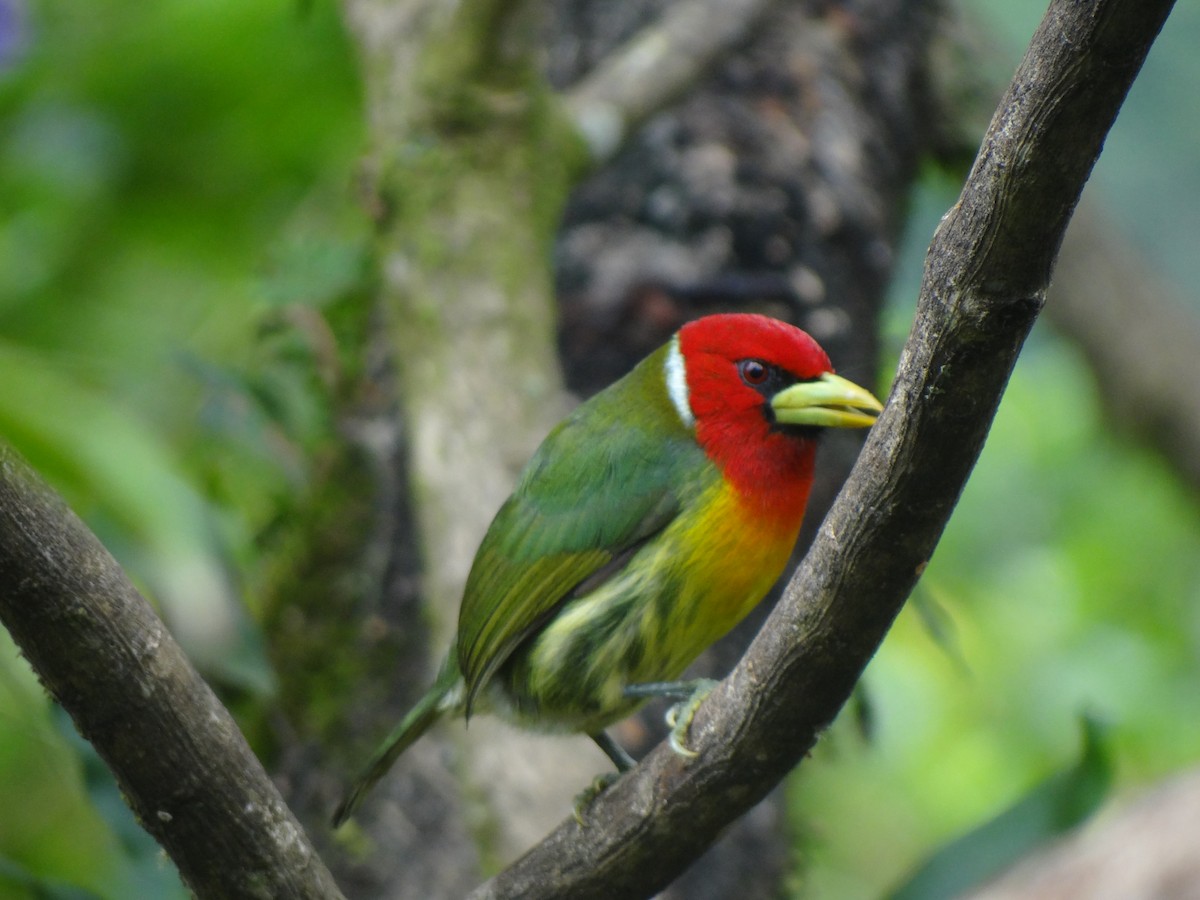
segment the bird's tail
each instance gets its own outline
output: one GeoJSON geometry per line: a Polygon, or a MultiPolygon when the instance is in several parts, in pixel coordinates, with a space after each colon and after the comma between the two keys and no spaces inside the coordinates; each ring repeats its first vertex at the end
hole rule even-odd
{"type": "Polygon", "coordinates": [[[334,813],[332,824],[336,829],[353,814],[367,793],[387,772],[399,756],[418,739],[445,713],[462,704],[462,681],[452,654],[442,668],[435,682],[385,739],[334,813]]]}

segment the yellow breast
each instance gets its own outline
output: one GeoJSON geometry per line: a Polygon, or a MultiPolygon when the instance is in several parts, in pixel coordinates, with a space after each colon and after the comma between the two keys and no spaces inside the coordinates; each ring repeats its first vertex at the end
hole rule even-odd
{"type": "Polygon", "coordinates": [[[709,484],[690,506],[659,535],[642,547],[621,571],[589,593],[568,603],[527,646],[516,653],[500,686],[505,694],[502,713],[542,728],[594,731],[626,715],[642,703],[624,695],[627,685],[676,680],[698,655],[740,621],[763,597],[782,572],[794,545],[799,524],[784,528],[748,505],[726,482],[709,484]]]}
{"type": "Polygon", "coordinates": [[[693,658],[731,629],[762,599],[782,573],[795,545],[800,522],[782,528],[773,521],[764,521],[726,481],[712,487],[696,506],[697,513],[675,522],[681,534],[674,543],[678,549],[678,559],[672,568],[683,577],[676,608],[682,622],[692,620],[678,637],[693,658]]]}

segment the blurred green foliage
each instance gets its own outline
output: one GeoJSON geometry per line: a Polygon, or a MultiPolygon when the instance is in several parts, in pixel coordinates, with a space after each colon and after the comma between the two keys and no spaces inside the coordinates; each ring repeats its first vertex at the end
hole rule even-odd
{"type": "Polygon", "coordinates": [[[1067,346],[1040,330],[1024,351],[983,455],[913,601],[903,613],[864,677],[874,716],[871,740],[864,741],[844,716],[816,749],[816,765],[803,767],[791,785],[796,821],[803,836],[799,896],[825,899],[879,896],[933,848],[991,817],[1073,756],[1078,716],[1087,712],[1105,724],[1118,788],[1130,788],[1200,761],[1200,723],[1195,686],[1200,678],[1200,518],[1195,501],[1154,456],[1120,441],[1101,417],[1083,364],[1067,346]],[[921,608],[930,608],[949,637],[939,638],[925,623],[921,608]]]}
{"type": "MultiPolygon", "coordinates": [[[[364,139],[357,72],[333,2],[299,4],[272,0],[170,0],[150,5],[108,0],[0,1],[0,431],[46,475],[162,605],[173,628],[212,678],[256,691],[270,690],[270,676],[241,601],[254,597],[255,538],[305,484],[307,451],[329,433],[321,368],[330,364],[322,310],[363,283],[365,230],[353,194],[353,170],[364,139]]],[[[0,899],[63,896],[67,884],[110,898],[182,896],[172,867],[131,819],[103,767],[51,707],[5,635],[0,645],[0,808],[23,813],[0,816],[0,899]]]]}
{"type": "MultiPolygon", "coordinates": [[[[1076,756],[1078,716],[1088,714],[1106,725],[1105,751],[1112,759],[1116,797],[1200,760],[1200,509],[1195,496],[1151,453],[1122,439],[1120,425],[1105,418],[1081,355],[1041,323],[1025,347],[978,465],[916,593],[864,676],[873,725],[869,740],[843,715],[790,785],[799,840],[795,896],[817,900],[881,897],[932,852],[991,819],[1076,756]]],[[[1200,277],[1198,183],[1194,154],[1200,113],[1200,61],[1194,51],[1200,32],[1200,8],[1180,4],[1172,14],[1106,144],[1088,189],[1200,312],[1200,296],[1188,288],[1200,277]]],[[[928,238],[958,190],[933,174],[916,199],[884,337],[896,351],[907,335],[928,238]]],[[[993,4],[971,3],[996,30],[998,51],[1014,67],[1046,5],[1043,0],[993,4]]],[[[1017,805],[1007,813],[1007,831],[990,833],[1001,845],[1037,808],[1017,805]]]]}
{"type": "Polygon", "coordinates": [[[1106,798],[1113,773],[1102,725],[1085,716],[1082,722],[1083,744],[1079,760],[1066,769],[1047,778],[1009,808],[970,832],[942,847],[928,859],[895,891],[887,895],[887,900],[951,900],[999,873],[1034,850],[1078,825],[1094,812],[1106,798]]]}
{"type": "MultiPolygon", "coordinates": [[[[270,676],[253,635],[258,540],[308,485],[307,460],[329,433],[328,387],[343,364],[329,330],[338,302],[363,288],[367,231],[352,192],[364,130],[355,65],[331,0],[168,0],[148,6],[113,0],[0,0],[0,432],[30,458],[162,603],[174,629],[213,678],[254,691],[270,691],[270,676]]],[[[1158,460],[1123,441],[1101,415],[1082,361],[1050,333],[1039,329],[1023,357],[983,458],[920,589],[865,678],[874,735],[865,742],[848,719],[836,725],[791,789],[802,839],[803,895],[827,900],[879,896],[941,844],[991,818],[1076,756],[1078,715],[1087,710],[1105,722],[1118,786],[1128,788],[1200,759],[1200,724],[1194,687],[1200,677],[1200,514],[1158,460]]],[[[0,817],[0,900],[52,897],[182,897],[171,868],[132,821],[99,762],[50,705],[5,635],[0,634],[0,809],[22,811],[0,817]]],[[[1199,11],[1180,6],[1132,96],[1094,178],[1147,251],[1183,283],[1195,283],[1200,207],[1195,202],[1199,11]]],[[[934,181],[919,201],[886,339],[896,348],[904,337],[927,234],[954,194],[934,181]]],[[[1045,2],[1024,0],[1004,7],[999,33],[1011,36],[1013,63],[1045,2]]]]}

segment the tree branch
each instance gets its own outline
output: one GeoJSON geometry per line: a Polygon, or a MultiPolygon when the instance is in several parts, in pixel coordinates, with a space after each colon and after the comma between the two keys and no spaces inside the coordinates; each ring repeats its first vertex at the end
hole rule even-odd
{"type": "Polygon", "coordinates": [[[1126,92],[1172,5],[1170,0],[1054,0],[995,116],[959,201],[943,221],[931,246],[915,322],[890,399],[843,491],[782,601],[738,667],[697,711],[690,737],[701,757],[689,762],[662,746],[593,803],[586,827],[568,819],[532,851],[475,893],[474,897],[635,897],[649,895],[675,877],[731,820],[754,804],[802,758],[841,707],[929,559],[981,448],[1020,347],[1039,311],[1065,226],[1126,92]]]}
{"type": "Polygon", "coordinates": [[[715,58],[746,39],[771,5],[773,0],[687,0],[673,4],[658,21],[635,34],[628,42],[564,95],[564,103],[577,129],[585,138],[593,163],[603,162],[612,157],[635,127],[691,87],[710,66],[715,58]]]}
{"type": "Polygon", "coordinates": [[[50,693],[70,713],[80,733],[91,742],[112,770],[140,822],[168,852],[191,889],[204,898],[338,898],[342,896],[325,866],[230,717],[144,599],[91,532],[12,450],[0,444],[0,618],[50,693]]]}
{"type": "MultiPolygon", "coordinates": [[[[1053,327],[1082,350],[1114,428],[1156,450],[1193,489],[1200,489],[1200,398],[1176,388],[1194,378],[1195,360],[1200,357],[1200,322],[1178,289],[1117,226],[1117,220],[1098,203],[1085,200],[1066,232],[1045,314],[1053,327]]],[[[943,33],[948,37],[940,43],[933,77],[942,110],[939,156],[950,171],[965,170],[1004,82],[995,76],[1000,64],[984,24],[960,14],[943,33]]]]}

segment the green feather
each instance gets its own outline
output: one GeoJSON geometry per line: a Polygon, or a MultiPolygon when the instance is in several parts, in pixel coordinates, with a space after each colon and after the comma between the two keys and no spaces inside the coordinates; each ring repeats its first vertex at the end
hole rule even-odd
{"type": "Polygon", "coordinates": [[[338,827],[352,815],[368,791],[390,768],[397,758],[447,712],[458,707],[461,679],[452,654],[443,665],[434,684],[391,732],[369,762],[335,813],[332,826],[338,827]]]}
{"type": "MultiPolygon", "coordinates": [[[[713,347],[703,340],[695,348],[703,390],[690,399],[678,336],[552,430],[524,470],[513,493],[497,513],[477,553],[465,589],[454,647],[435,685],[391,735],[338,817],[347,816],[363,792],[416,737],[446,712],[469,716],[475,706],[526,727],[591,734],[621,769],[629,762],[601,732],[646,701],[638,685],[655,687],[679,678],[700,652],[732,627],[762,597],[783,569],[793,546],[811,476],[812,442],[775,439],[758,447],[737,441],[761,439],[768,421],[754,418],[756,406],[769,401],[779,422],[853,427],[870,423],[881,404],[860,388],[826,374],[759,397],[745,390],[727,402],[720,396],[734,370],[708,371],[728,352],[727,364],[752,345],[730,331],[734,324],[761,333],[766,324],[753,317],[711,322],[713,347]],[[717,448],[717,459],[709,458],[692,429],[697,417],[704,427],[706,446],[717,448]],[[762,457],[784,447],[789,449],[775,460],[762,457]]],[[[792,348],[819,366],[825,358],[817,347],[792,348]]]]}
{"type": "Polygon", "coordinates": [[[663,649],[665,605],[679,598],[670,551],[656,548],[651,538],[682,522],[681,514],[721,477],[680,418],[664,387],[665,348],[651,355],[621,381],[585,403],[549,434],[524,470],[511,498],[500,508],[477,553],[464,591],[456,642],[435,683],[385,741],[336,813],[335,826],[350,816],[370,787],[386,772],[398,756],[445,713],[470,713],[473,704],[493,680],[502,682],[488,697],[497,712],[548,727],[584,726],[590,734],[644,701],[627,699],[614,681],[619,671],[663,649]],[[546,642],[534,663],[529,657],[532,647],[568,605],[586,620],[576,634],[546,642]],[[638,602],[648,596],[658,598],[652,603],[638,602]],[[607,599],[593,604],[593,593],[607,599]],[[541,722],[541,710],[553,715],[541,722]]]}
{"type": "Polygon", "coordinates": [[[629,552],[666,527],[679,514],[686,489],[694,474],[711,466],[671,404],[663,385],[663,349],[647,358],[623,381],[588,401],[551,432],[528,464],[516,489],[498,513],[481,546],[466,585],[458,628],[458,663],[465,679],[467,710],[495,673],[530,636],[586,583],[589,590],[597,585],[597,576],[610,576],[612,561],[627,559],[629,552]]]}

